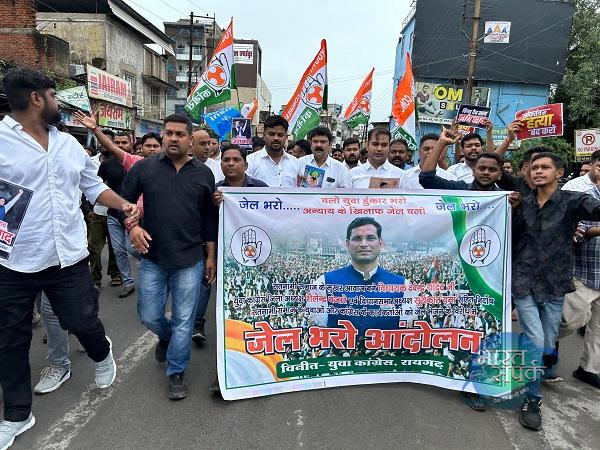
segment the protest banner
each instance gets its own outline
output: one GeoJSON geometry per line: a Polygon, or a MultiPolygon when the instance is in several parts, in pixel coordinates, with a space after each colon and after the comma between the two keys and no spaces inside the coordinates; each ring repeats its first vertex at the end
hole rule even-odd
{"type": "Polygon", "coordinates": [[[562,136],[563,132],[563,103],[558,103],[539,106],[522,110],[516,112],[515,119],[522,121],[525,125],[517,134],[517,138],[521,140],[535,138],[557,136],[562,136]]]}
{"type": "Polygon", "coordinates": [[[484,43],[493,43],[508,44],[510,41],[510,34],[511,22],[501,21],[485,21],[485,28],[484,43]]]}
{"type": "Polygon", "coordinates": [[[251,119],[245,118],[235,118],[231,120],[231,130],[230,128],[231,143],[238,145],[243,148],[248,149],[252,149],[252,128],[251,119]]]}
{"type": "Polygon", "coordinates": [[[315,57],[304,73],[296,90],[281,115],[289,122],[289,133],[295,140],[304,139],[310,130],[318,125],[320,120],[320,111],[327,108],[327,53],[326,42],[323,38],[320,49],[315,57]]]}
{"type": "Polygon", "coordinates": [[[102,127],[119,128],[117,129],[133,130],[135,126],[133,118],[132,109],[126,108],[116,105],[104,103],[100,103],[98,106],[98,125],[102,127]]]}
{"type": "Polygon", "coordinates": [[[85,86],[77,86],[77,87],[61,90],[56,92],[56,97],[59,101],[67,106],[82,110],[86,112],[91,112],[91,107],[86,88],[85,86]]]}
{"type": "Polygon", "coordinates": [[[583,130],[575,130],[575,160],[578,162],[582,162],[589,161],[592,153],[595,151],[600,150],[600,129],[587,129],[583,130]]]}
{"type": "MultiPolygon", "coordinates": [[[[460,86],[430,83],[426,82],[416,82],[416,88],[417,92],[416,97],[416,104],[419,122],[426,122],[444,124],[451,124],[456,116],[458,109],[462,102],[464,93],[464,88],[460,86]]],[[[471,104],[475,106],[489,106],[490,89],[482,87],[474,87],[472,95],[471,104]]]]}
{"type": "Polygon", "coordinates": [[[231,129],[232,119],[241,117],[240,111],[233,107],[229,107],[205,114],[202,116],[207,125],[222,139],[226,138],[230,135],[231,129]]]}
{"type": "Polygon", "coordinates": [[[458,124],[476,128],[485,128],[485,124],[489,119],[491,108],[482,106],[466,105],[463,104],[459,106],[457,116],[457,120],[458,124]]]}
{"type": "Polygon", "coordinates": [[[22,186],[0,179],[0,258],[5,260],[9,259],[19,231],[22,222],[34,192],[22,186]]]}
{"type": "Polygon", "coordinates": [[[364,80],[352,101],[348,106],[344,113],[340,115],[339,119],[347,124],[348,128],[352,129],[361,124],[367,124],[369,120],[371,107],[372,85],[372,80],[374,71],[374,67],[364,80]]]}
{"type": "Polygon", "coordinates": [[[224,188],[220,216],[217,294],[218,374],[222,398],[230,400],[327,387],[388,382],[415,382],[495,396],[504,395],[514,387],[514,376],[504,376],[511,366],[482,371],[479,358],[509,348],[503,333],[510,332],[510,210],[505,192],[447,191],[402,192],[397,190],[303,190],[263,188],[224,188]]]}
{"type": "MultiPolygon", "coordinates": [[[[500,146],[503,142],[508,136],[508,131],[507,127],[498,127],[494,126],[492,132],[494,146],[496,147],[500,146]]],[[[518,149],[520,145],[519,139],[514,139],[511,143],[508,148],[511,149],[518,149]]]]}
{"type": "Polygon", "coordinates": [[[233,51],[233,18],[224,32],[221,39],[217,45],[213,55],[200,79],[188,96],[185,111],[194,119],[199,119],[202,113],[202,109],[207,106],[219,103],[225,102],[231,99],[231,90],[236,88],[236,84],[233,51]]]}
{"type": "Polygon", "coordinates": [[[415,151],[417,147],[415,128],[415,111],[414,82],[410,54],[407,53],[405,72],[397,87],[394,97],[392,108],[393,125],[390,131],[393,139],[404,139],[408,144],[408,150],[415,151]]]}
{"type": "Polygon", "coordinates": [[[132,86],[130,82],[90,65],[87,65],[87,88],[89,97],[129,107],[133,107],[133,97],[132,86]]]}

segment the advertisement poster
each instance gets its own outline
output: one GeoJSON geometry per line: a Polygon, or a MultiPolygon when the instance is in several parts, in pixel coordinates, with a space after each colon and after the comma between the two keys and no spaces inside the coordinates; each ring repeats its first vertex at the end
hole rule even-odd
{"type": "MultiPolygon", "coordinates": [[[[416,97],[416,104],[418,121],[443,124],[451,124],[454,119],[461,104],[462,104],[466,89],[461,86],[429,83],[427,82],[416,82],[416,88],[417,92],[416,97]]],[[[490,88],[474,87],[472,95],[471,104],[474,106],[489,106],[490,88]]]]}
{"type": "Polygon", "coordinates": [[[575,130],[575,146],[576,150],[575,155],[577,162],[589,161],[592,153],[595,151],[600,150],[600,129],[587,129],[583,130],[575,130]]]}
{"type": "Polygon", "coordinates": [[[231,143],[238,145],[243,148],[250,149],[252,148],[252,128],[251,119],[247,118],[235,118],[231,120],[231,143]]]}
{"type": "Polygon", "coordinates": [[[110,104],[102,103],[98,105],[98,125],[102,127],[119,128],[117,129],[134,130],[134,124],[132,110],[130,109],[110,104]]]}
{"type": "Polygon", "coordinates": [[[254,44],[237,44],[233,43],[233,58],[234,64],[253,64],[254,60],[254,44]]]}
{"type": "Polygon", "coordinates": [[[484,43],[488,43],[507,44],[510,42],[510,34],[511,22],[501,21],[485,21],[485,30],[484,43]]]}
{"type": "Polygon", "coordinates": [[[509,272],[510,212],[506,192],[430,191],[423,193],[379,190],[355,191],[224,188],[220,222],[217,291],[218,374],[222,398],[231,400],[318,388],[390,382],[413,382],[497,396],[510,392],[514,379],[505,373],[512,365],[498,366],[498,358],[487,358],[487,353],[507,351],[508,339],[503,338],[511,329],[509,272]]]}
{"type": "Polygon", "coordinates": [[[87,112],[91,112],[91,107],[86,88],[85,86],[77,86],[77,87],[61,90],[56,92],[56,99],[68,106],[76,108],[87,112]]]}
{"type": "Polygon", "coordinates": [[[489,119],[491,109],[488,107],[477,106],[471,105],[460,105],[457,116],[457,122],[461,125],[477,128],[485,128],[485,124],[489,119]]]}
{"type": "Polygon", "coordinates": [[[33,191],[7,181],[0,178],[0,259],[8,260],[11,253],[15,242],[17,238],[18,232],[33,194],[33,191]]]}
{"type": "Polygon", "coordinates": [[[563,132],[563,103],[552,104],[539,106],[519,111],[516,112],[515,118],[525,123],[525,125],[517,135],[518,140],[556,136],[562,136],[563,132]]]}
{"type": "Polygon", "coordinates": [[[133,102],[132,97],[132,87],[130,82],[90,65],[87,65],[87,85],[89,97],[94,98],[129,107],[132,107],[133,102]]]}

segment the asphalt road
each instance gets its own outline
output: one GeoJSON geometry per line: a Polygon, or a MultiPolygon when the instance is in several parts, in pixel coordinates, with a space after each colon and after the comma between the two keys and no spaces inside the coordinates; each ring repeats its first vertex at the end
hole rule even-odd
{"type": "MultiPolygon", "coordinates": [[[[480,413],[473,411],[462,402],[457,392],[414,384],[387,384],[326,389],[229,402],[210,392],[209,388],[216,376],[216,358],[213,298],[210,309],[207,346],[193,348],[191,364],[187,372],[190,395],[183,402],[168,401],[165,368],[154,360],[155,337],[139,323],[136,313],[136,294],[124,299],[117,298],[118,288],[102,287],[100,313],[113,344],[119,371],[115,384],[107,390],[98,390],[93,383],[93,364],[84,353],[80,353],[75,338],[71,338],[72,378],[55,392],[34,398],[33,410],[37,421],[36,426],[16,439],[13,449],[216,449],[286,449],[290,448],[349,449],[369,448],[388,449],[409,448],[484,449],[600,449],[600,391],[572,378],[571,373],[577,367],[583,338],[575,334],[561,342],[561,362],[558,372],[567,382],[543,388],[543,431],[538,433],[526,430],[519,425],[517,411],[490,410],[480,413]]],[[[35,329],[30,356],[34,385],[45,363],[45,345],[41,342],[44,331],[42,326],[35,329]]]]}

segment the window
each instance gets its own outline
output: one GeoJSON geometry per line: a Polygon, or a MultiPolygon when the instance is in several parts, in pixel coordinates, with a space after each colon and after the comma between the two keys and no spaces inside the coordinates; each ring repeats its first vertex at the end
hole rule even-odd
{"type": "Polygon", "coordinates": [[[180,54],[185,53],[186,49],[186,44],[180,43],[178,43],[177,46],[177,53],[180,54]]]}
{"type": "Polygon", "coordinates": [[[132,92],[132,100],[135,101],[136,97],[136,78],[135,74],[131,73],[132,72],[123,71],[123,75],[122,77],[131,84],[132,92]]]}
{"type": "Polygon", "coordinates": [[[160,106],[160,100],[162,93],[162,89],[158,87],[152,86],[151,87],[151,105],[154,106],[160,106]]]}

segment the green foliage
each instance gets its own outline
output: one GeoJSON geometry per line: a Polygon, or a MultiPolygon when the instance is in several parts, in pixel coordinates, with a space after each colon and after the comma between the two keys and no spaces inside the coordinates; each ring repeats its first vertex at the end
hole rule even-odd
{"type": "Polygon", "coordinates": [[[566,65],[566,71],[563,79],[556,89],[552,101],[564,103],[565,107],[566,131],[565,135],[570,142],[575,129],[600,126],[600,79],[598,72],[600,65],[600,0],[575,0],[575,12],[573,18],[569,49],[566,65]]]}
{"type": "Polygon", "coordinates": [[[541,138],[529,139],[521,142],[521,145],[518,151],[513,151],[510,156],[509,159],[514,167],[518,167],[523,159],[524,152],[530,148],[539,146],[543,146],[551,148],[553,152],[560,156],[566,164],[570,162],[574,161],[574,147],[564,139],[560,137],[551,137],[549,138],[541,138]]]}

